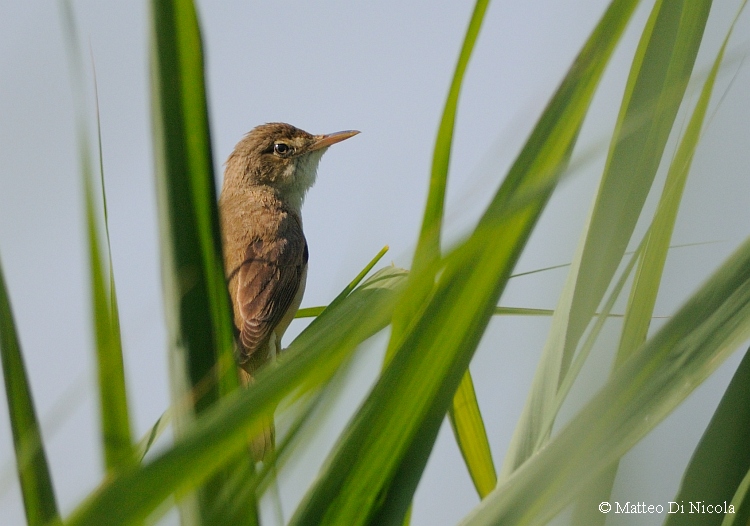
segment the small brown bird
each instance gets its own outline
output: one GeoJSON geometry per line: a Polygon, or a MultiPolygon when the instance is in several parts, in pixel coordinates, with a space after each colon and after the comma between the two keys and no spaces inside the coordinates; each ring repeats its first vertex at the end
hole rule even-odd
{"type": "MultiPolygon", "coordinates": [[[[301,209],[305,194],[315,182],[320,158],[329,146],[356,135],[359,131],[346,131],[325,135],[312,135],[289,124],[270,123],[253,128],[236,146],[226,163],[223,186],[219,202],[225,267],[238,341],[236,354],[244,385],[252,382],[256,370],[280,353],[282,336],[298,309],[305,289],[308,257],[308,249],[302,226],[301,209]]],[[[256,460],[261,460],[273,447],[273,424],[271,420],[263,434],[253,439],[252,447],[256,460]]]]}

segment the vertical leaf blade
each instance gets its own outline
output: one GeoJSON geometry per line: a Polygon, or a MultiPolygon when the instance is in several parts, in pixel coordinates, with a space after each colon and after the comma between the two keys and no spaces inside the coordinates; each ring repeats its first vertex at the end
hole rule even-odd
{"type": "MultiPolygon", "coordinates": [[[[151,48],[153,122],[155,143],[157,190],[160,220],[164,291],[170,347],[170,370],[176,433],[179,437],[188,430],[198,416],[237,387],[238,381],[234,364],[229,300],[223,270],[218,212],[210,142],[201,38],[195,7],[191,0],[151,0],[152,41],[151,48]]],[[[198,493],[197,499],[186,498],[181,505],[183,522],[196,523],[214,515],[212,509],[222,493],[230,473],[216,474],[198,493]]],[[[257,524],[254,496],[248,495],[246,523],[257,524]]],[[[244,454],[231,461],[228,470],[250,460],[244,454]]]]}
{"type": "MultiPolygon", "coordinates": [[[[461,86],[489,4],[489,0],[477,0],[462,45],[442,115],[434,148],[427,202],[413,263],[412,272],[423,272],[435,268],[435,263],[442,257],[440,248],[445,196],[456,116],[461,86]]],[[[458,444],[473,480],[480,483],[483,492],[490,484],[495,475],[489,447],[470,447],[488,443],[473,389],[471,393],[464,391],[456,393],[457,398],[451,409],[451,420],[458,444]]],[[[419,279],[410,283],[410,291],[402,296],[392,323],[392,335],[383,365],[389,362],[396,348],[396,343],[429,296],[434,283],[429,279],[419,279]]],[[[467,368],[466,375],[471,383],[470,373],[467,368]]]]}
{"type": "Polygon", "coordinates": [[[669,248],[670,242],[683,192],[698,143],[715,82],[731,32],[731,27],[705,81],[698,101],[670,166],[660,201],[649,232],[643,255],[636,274],[623,326],[623,333],[617,358],[618,365],[624,362],[645,340],[652,316],[669,248]]]}
{"type": "Polygon", "coordinates": [[[414,269],[418,270],[440,257],[440,244],[446,188],[458,102],[463,79],[490,0],[477,0],[459,55],[439,127],[433,155],[428,197],[414,260],[414,269]]]}
{"type": "Polygon", "coordinates": [[[14,321],[9,298],[1,265],[0,266],[0,355],[2,366],[18,473],[28,526],[41,526],[56,521],[59,516],[51,478],[43,446],[41,434],[34,408],[32,397],[14,321]]]}
{"type": "Polygon", "coordinates": [[[97,357],[98,380],[100,401],[101,428],[106,470],[110,472],[119,469],[135,460],[130,426],[119,325],[113,286],[113,279],[106,280],[98,233],[98,225],[95,215],[95,207],[89,172],[84,169],[84,179],[88,246],[91,284],[91,296],[97,357]]]}
{"type": "MultiPolygon", "coordinates": [[[[153,0],[152,5],[152,90],[158,199],[160,218],[165,304],[174,363],[182,360],[187,382],[177,393],[180,397],[203,379],[214,375],[213,368],[220,354],[231,350],[229,306],[221,268],[219,228],[203,77],[202,51],[195,10],[192,2],[180,0],[153,0]]],[[[195,412],[199,413],[219,398],[217,383],[213,382],[210,392],[195,403],[195,412]]]]}

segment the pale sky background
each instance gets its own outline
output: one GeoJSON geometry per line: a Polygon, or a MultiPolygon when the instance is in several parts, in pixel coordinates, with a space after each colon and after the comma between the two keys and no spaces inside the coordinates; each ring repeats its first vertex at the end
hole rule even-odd
{"type": "MultiPolygon", "coordinates": [[[[310,247],[310,272],[303,306],[326,304],[385,243],[392,248],[384,261],[408,267],[424,206],[433,141],[455,62],[473,6],[472,2],[304,2],[236,2],[198,2],[205,44],[213,144],[217,171],[243,133],[265,121],[287,121],[315,134],[358,128],[363,134],[332,148],[321,161],[318,182],[304,206],[305,229],[310,247]]],[[[1,0],[0,5],[0,251],[60,505],[65,515],[98,484],[101,472],[81,193],[75,135],[71,75],[57,2],[1,0]]],[[[113,257],[119,296],[128,386],[135,434],[142,435],[169,404],[160,278],[148,90],[148,22],[145,2],[72,1],[82,41],[90,43],[97,70],[113,257]]],[[[524,2],[495,1],[490,7],[462,91],[452,161],[447,220],[449,239],[457,240],[480,214],[572,60],[608,3],[603,0],[531,0],[524,2]]],[[[749,48],[750,16],[745,12],[737,27],[715,93],[726,93],[699,147],[672,242],[722,241],[671,252],[656,312],[669,315],[750,233],[750,125],[750,67],[742,61],[749,48]]],[[[593,196],[632,55],[652,2],[642,3],[594,102],[579,144],[598,153],[555,194],[516,270],[523,271],[569,262],[593,196]]],[[[743,353],[738,352],[647,438],[625,457],[615,488],[615,499],[666,504],[675,494],[683,469],[743,353]]],[[[471,366],[498,469],[523,404],[550,322],[542,318],[507,318],[493,321],[471,366]]],[[[416,495],[413,525],[455,525],[478,501],[448,427],[444,425],[416,495]]],[[[24,524],[5,401],[0,403],[0,525],[24,524]]],[[[554,308],[565,274],[565,269],[513,280],[500,303],[508,306],[554,308]]],[[[316,443],[325,448],[355,408],[378,369],[382,350],[374,347],[356,363],[349,393],[316,443]]],[[[695,71],[706,74],[740,1],[715,1],[695,71]]],[[[316,472],[324,449],[313,449],[308,460],[290,468],[281,483],[286,519],[316,472]]],[[[606,353],[583,372],[590,385],[600,385],[610,366],[606,353]]],[[[566,416],[591,393],[573,391],[566,416]]],[[[663,516],[639,517],[637,524],[661,524],[663,516]]],[[[305,325],[295,321],[285,343],[305,325]]],[[[608,524],[636,524],[611,515],[608,524]]],[[[167,514],[162,523],[176,524],[175,514],[167,514]]]]}

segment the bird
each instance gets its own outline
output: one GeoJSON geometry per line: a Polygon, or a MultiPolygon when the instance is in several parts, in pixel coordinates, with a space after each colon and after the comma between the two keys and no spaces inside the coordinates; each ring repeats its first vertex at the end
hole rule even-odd
{"type": "MultiPolygon", "coordinates": [[[[305,290],[309,251],[303,228],[301,210],[306,194],[316,181],[319,161],[329,146],[359,134],[356,129],[321,135],[313,135],[287,123],[267,123],[254,128],[239,141],[225,163],[224,179],[219,201],[219,208],[225,275],[232,307],[236,341],[235,352],[241,383],[245,386],[252,384],[257,371],[281,352],[281,338],[298,310],[305,290]]],[[[262,461],[274,447],[273,416],[266,418],[263,432],[251,438],[251,449],[256,461],[262,461]]]]}

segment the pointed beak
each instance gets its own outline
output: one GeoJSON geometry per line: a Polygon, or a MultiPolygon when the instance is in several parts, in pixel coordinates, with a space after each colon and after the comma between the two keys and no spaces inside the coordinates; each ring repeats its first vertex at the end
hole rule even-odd
{"type": "Polygon", "coordinates": [[[323,135],[319,135],[315,136],[315,142],[310,146],[310,151],[318,150],[324,148],[325,148],[359,134],[361,132],[354,130],[349,130],[323,135]]]}

